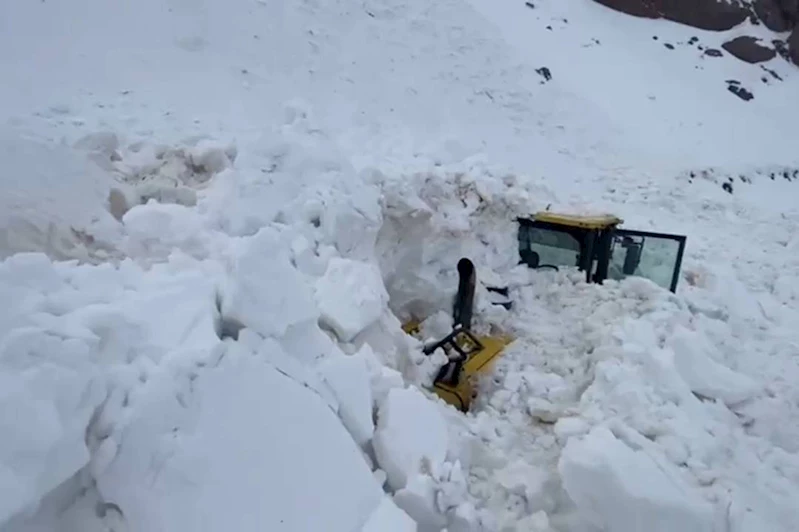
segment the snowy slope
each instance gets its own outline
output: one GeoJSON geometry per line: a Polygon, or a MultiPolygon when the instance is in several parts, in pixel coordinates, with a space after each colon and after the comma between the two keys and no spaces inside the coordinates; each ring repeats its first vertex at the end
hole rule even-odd
{"type": "Polygon", "coordinates": [[[587,1],[541,3],[384,0],[326,2],[77,0],[0,4],[0,64],[9,83],[0,84],[0,132],[3,241],[0,288],[7,302],[0,316],[0,426],[0,489],[1,531],[208,530],[452,531],[623,532],[658,530],[749,532],[792,530],[799,487],[796,304],[799,292],[792,127],[797,70],[778,58],[769,64],[783,82],[762,83],[763,70],[728,58],[703,59],[688,39],[716,46],[742,27],[720,36],[661,21],[630,19],[587,1]],[[638,279],[587,287],[574,272],[532,272],[516,268],[514,216],[547,207],[615,211],[632,227],[689,234],[684,271],[676,296],[638,279]],[[457,413],[425,391],[436,365],[399,326],[409,312],[432,317],[423,327],[433,335],[446,330],[458,258],[472,257],[481,280],[509,284],[516,305],[508,312],[478,295],[477,326],[499,328],[517,336],[469,415],[457,413]],[[754,88],[755,99],[746,103],[725,90],[730,77],[754,88]],[[535,70],[548,66],[549,82],[535,70]]]}

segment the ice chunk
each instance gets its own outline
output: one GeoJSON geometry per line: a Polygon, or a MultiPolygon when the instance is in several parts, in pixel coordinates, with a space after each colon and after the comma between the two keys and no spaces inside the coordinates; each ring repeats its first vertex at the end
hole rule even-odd
{"type": "Polygon", "coordinates": [[[331,387],[339,402],[339,415],[347,429],[359,445],[364,445],[371,439],[374,431],[374,423],[372,415],[372,393],[370,383],[370,374],[366,360],[362,357],[342,355],[324,360],[318,368],[323,378],[331,387]]]}
{"type": "Polygon", "coordinates": [[[397,506],[391,498],[384,496],[379,506],[372,514],[361,530],[361,532],[417,532],[417,523],[397,506]]]}
{"type": "Polygon", "coordinates": [[[395,387],[389,391],[385,402],[379,410],[378,423],[373,442],[376,457],[381,468],[387,472],[389,486],[395,490],[404,489],[409,479],[422,470],[425,460],[430,465],[436,465],[443,462],[447,454],[448,438],[445,422],[436,405],[429,400],[416,388],[399,389],[395,387]]]}
{"type": "Polygon", "coordinates": [[[294,324],[317,319],[318,312],[313,302],[313,294],[303,276],[291,265],[288,253],[275,229],[264,228],[248,241],[248,245],[238,258],[229,281],[223,289],[222,306],[222,315],[230,326],[249,327],[266,337],[284,335],[289,327],[294,324]]]}
{"type": "Polygon", "coordinates": [[[596,427],[582,439],[570,439],[563,451],[558,466],[565,490],[584,516],[601,527],[618,532],[637,532],[641,530],[656,532],[713,532],[713,508],[696,492],[675,475],[670,475],[643,451],[633,450],[615,437],[606,427],[596,427]]]}
{"type": "Polygon", "coordinates": [[[384,286],[380,272],[375,265],[353,260],[332,257],[324,276],[316,282],[316,301],[325,323],[333,329],[342,341],[349,342],[359,333],[379,319],[388,300],[388,295],[384,286]]]}
{"type": "Polygon", "coordinates": [[[679,328],[670,339],[671,347],[674,352],[674,364],[681,377],[686,381],[692,391],[704,396],[721,400],[729,405],[741,402],[749,398],[757,391],[758,385],[750,378],[745,375],[738,373],[720,364],[708,356],[707,351],[712,348],[706,338],[684,328],[679,328]]]}

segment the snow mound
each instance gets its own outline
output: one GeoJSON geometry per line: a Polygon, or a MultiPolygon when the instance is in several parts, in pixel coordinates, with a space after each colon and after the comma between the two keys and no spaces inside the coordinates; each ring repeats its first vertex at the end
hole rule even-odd
{"type": "Polygon", "coordinates": [[[75,259],[98,263],[113,254],[113,244],[120,234],[119,223],[111,215],[106,204],[114,181],[113,177],[64,146],[43,142],[3,129],[0,133],[0,158],[3,162],[2,173],[3,192],[0,207],[0,258],[5,258],[19,252],[42,252],[54,259],[75,259]]]}
{"type": "Polygon", "coordinates": [[[693,532],[710,532],[714,530],[714,517],[712,507],[701,499],[696,491],[671,475],[641,449],[633,449],[618,439],[608,429],[597,427],[582,439],[571,439],[564,449],[559,464],[559,471],[563,478],[564,488],[583,513],[593,515],[592,522],[601,527],[620,532],[632,532],[646,529],[658,532],[681,530],[693,532]]]}
{"type": "Polygon", "coordinates": [[[103,495],[124,509],[126,523],[130,530],[170,530],[185,527],[195,530],[218,530],[231,526],[239,530],[265,529],[350,531],[360,529],[381,506],[383,495],[355,443],[323,400],[246,349],[233,349],[230,345],[218,365],[199,372],[192,384],[192,394],[183,405],[175,398],[166,373],[153,378],[135,416],[123,433],[124,443],[116,460],[97,478],[103,495]],[[324,434],[324,453],[319,450],[319,434],[324,434]],[[313,511],[308,511],[308,502],[313,500],[313,511]]]}

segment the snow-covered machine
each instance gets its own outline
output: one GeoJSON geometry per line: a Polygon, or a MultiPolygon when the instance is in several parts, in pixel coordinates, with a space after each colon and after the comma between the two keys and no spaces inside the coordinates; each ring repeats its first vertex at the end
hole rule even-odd
{"type": "MultiPolygon", "coordinates": [[[[559,214],[545,211],[528,218],[518,218],[518,243],[519,263],[535,269],[574,267],[586,272],[586,282],[601,283],[607,279],[621,279],[628,276],[638,276],[647,278],[664,288],[675,292],[686,242],[686,236],[622,229],[618,227],[624,220],[612,215],[577,215],[559,214]]],[[[504,335],[475,335],[471,329],[476,277],[475,266],[469,258],[462,258],[458,263],[459,283],[453,306],[453,330],[443,338],[424,346],[423,351],[427,356],[442,348],[450,360],[438,372],[433,382],[433,391],[446,402],[465,412],[476,395],[475,381],[482,374],[490,372],[493,362],[514,338],[504,335]]],[[[409,334],[417,333],[420,322],[413,320],[402,327],[409,334]]],[[[491,291],[507,295],[507,288],[485,287],[491,291]]],[[[512,302],[497,303],[509,308],[512,302]]]]}
{"type": "Polygon", "coordinates": [[[518,237],[520,262],[532,268],[542,268],[575,267],[586,272],[586,282],[601,283],[608,278],[617,280],[630,276],[644,277],[675,293],[679,277],[686,242],[686,236],[680,235],[623,229],[619,227],[624,221],[613,215],[596,215],[590,216],[561,214],[545,211],[528,218],[516,218],[519,224],[518,237]]]}
{"type": "MultiPolygon", "coordinates": [[[[433,391],[446,402],[465,412],[469,410],[470,404],[476,394],[474,385],[476,377],[491,370],[491,364],[513,338],[503,335],[477,335],[472,332],[471,326],[476,278],[475,268],[471,260],[463,257],[458,263],[459,283],[453,306],[453,329],[445,338],[423,346],[425,355],[429,355],[442,348],[450,360],[440,368],[433,382],[433,391]]],[[[403,327],[408,334],[418,332],[419,323],[413,320],[403,327]]]]}

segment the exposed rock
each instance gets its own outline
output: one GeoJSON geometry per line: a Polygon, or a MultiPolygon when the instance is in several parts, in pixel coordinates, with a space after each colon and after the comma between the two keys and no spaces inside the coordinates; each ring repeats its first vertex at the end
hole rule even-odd
{"type": "Polygon", "coordinates": [[[732,80],[728,80],[728,90],[746,102],[754,98],[753,94],[745,88],[741,86],[738,81],[732,80]]]}
{"type": "Polygon", "coordinates": [[[540,75],[546,80],[544,81],[550,81],[552,78],[550,70],[546,67],[542,67],[535,70],[540,75]]]}
{"type": "Polygon", "coordinates": [[[783,78],[774,70],[761,65],[761,69],[769,74],[774,78],[780,81],[783,81],[783,78]]]}
{"type": "Polygon", "coordinates": [[[794,63],[794,64],[799,65],[799,27],[796,27],[788,40],[788,54],[790,58],[794,63]]]}
{"type": "Polygon", "coordinates": [[[791,60],[790,55],[788,48],[788,44],[784,41],[777,39],[772,40],[772,44],[779,55],[786,60],[789,61],[791,60]]]}
{"type": "Polygon", "coordinates": [[[704,54],[711,57],[721,57],[724,55],[723,54],[720,50],[712,48],[709,48],[705,50],[704,54]]]}
{"type": "Polygon", "coordinates": [[[676,22],[702,29],[714,31],[723,31],[728,30],[744,22],[750,14],[749,10],[738,2],[728,3],[723,0],[594,0],[599,3],[615,10],[635,16],[647,18],[663,18],[676,22]]]}
{"type": "Polygon", "coordinates": [[[754,0],[753,7],[756,14],[765,25],[767,27],[773,31],[780,32],[788,31],[792,28],[793,23],[784,9],[781,4],[784,3],[779,0],[754,0]]]}
{"type": "Polygon", "coordinates": [[[729,53],[741,60],[750,63],[758,63],[768,61],[772,59],[777,55],[774,49],[759,44],[759,39],[749,36],[740,36],[725,43],[721,46],[729,53]]]}

